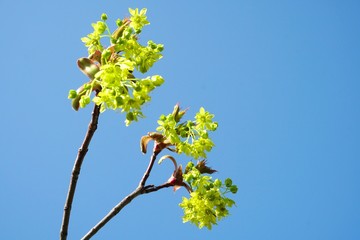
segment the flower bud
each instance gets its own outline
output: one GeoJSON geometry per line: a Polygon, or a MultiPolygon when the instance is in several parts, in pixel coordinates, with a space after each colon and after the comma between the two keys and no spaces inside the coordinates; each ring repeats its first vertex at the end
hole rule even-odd
{"type": "Polygon", "coordinates": [[[116,24],[119,28],[123,23],[123,21],[121,19],[118,19],[116,20],[116,24]]]}
{"type": "Polygon", "coordinates": [[[83,108],[90,103],[90,97],[88,95],[85,95],[81,96],[79,103],[81,108],[83,108]]]}
{"type": "Polygon", "coordinates": [[[157,50],[160,52],[162,52],[164,49],[164,45],[162,44],[158,44],[157,46],[157,50]]]}
{"type": "Polygon", "coordinates": [[[225,179],[225,183],[226,187],[231,187],[232,185],[232,180],[230,178],[226,178],[228,179],[225,179]]]}
{"type": "Polygon", "coordinates": [[[119,106],[123,105],[124,103],[123,98],[119,96],[117,96],[115,100],[116,100],[116,104],[119,106]]]}
{"type": "Polygon", "coordinates": [[[222,180],[216,179],[214,182],[214,186],[220,188],[222,184],[221,181],[222,180]]]}
{"type": "Polygon", "coordinates": [[[172,114],[174,118],[175,122],[179,122],[184,115],[185,115],[186,111],[187,110],[184,110],[180,111],[180,107],[179,104],[176,104],[174,107],[172,114]]]}
{"type": "Polygon", "coordinates": [[[69,92],[68,97],[68,99],[72,99],[76,98],[77,94],[76,90],[71,89],[69,92]]]}
{"type": "Polygon", "coordinates": [[[177,103],[174,107],[172,114],[174,117],[175,119],[180,109],[179,103],[178,105],[177,103]]]}
{"type": "Polygon", "coordinates": [[[132,112],[128,112],[126,115],[126,119],[129,121],[133,121],[134,119],[134,114],[132,112]]]}
{"type": "Polygon", "coordinates": [[[238,190],[237,186],[236,185],[232,185],[230,188],[230,191],[234,194],[236,194],[238,190]]]}
{"type": "Polygon", "coordinates": [[[101,16],[101,18],[104,22],[105,21],[108,19],[107,14],[103,13],[101,16]]]}

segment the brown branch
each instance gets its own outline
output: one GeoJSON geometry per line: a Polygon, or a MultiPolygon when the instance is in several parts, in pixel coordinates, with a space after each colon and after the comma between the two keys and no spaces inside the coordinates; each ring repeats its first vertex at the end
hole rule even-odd
{"type": "Polygon", "coordinates": [[[138,187],[136,190],[127,196],[113,208],[110,212],[89,231],[81,240],[87,240],[94,236],[102,227],[114,217],[128,204],[135,198],[141,194],[142,190],[143,189],[138,187]]]}
{"type": "Polygon", "coordinates": [[[72,204],[76,188],[77,181],[80,173],[82,163],[86,154],[93,135],[97,128],[98,120],[100,112],[100,106],[95,104],[92,114],[92,118],[89,124],[87,132],[83,142],[81,146],[78,151],[77,157],[74,164],[71,177],[67,196],[65,204],[61,228],[60,233],[60,240],[66,240],[67,238],[69,222],[72,204]]]}
{"type": "Polygon", "coordinates": [[[146,182],[149,176],[157,156],[159,152],[155,150],[157,145],[156,141],[155,144],[154,150],[152,155],[148,166],[147,169],[144,174],[139,184],[138,188],[144,188],[146,182]]]}
{"type": "Polygon", "coordinates": [[[167,183],[157,186],[151,185],[145,186],[147,180],[149,176],[157,156],[159,152],[156,148],[156,144],[155,142],[155,147],[149,163],[147,168],[137,188],[131,193],[118,203],[110,212],[91,229],[81,240],[87,240],[94,236],[101,228],[121,211],[125,206],[129,204],[132,200],[140,195],[145,194],[152,192],[154,192],[166,187],[170,187],[172,185],[168,183],[167,183]]]}
{"type": "Polygon", "coordinates": [[[173,186],[173,184],[166,182],[168,183],[161,184],[163,185],[156,186],[150,185],[145,187],[143,191],[143,194],[145,194],[157,191],[163,188],[165,188],[173,186]]]}

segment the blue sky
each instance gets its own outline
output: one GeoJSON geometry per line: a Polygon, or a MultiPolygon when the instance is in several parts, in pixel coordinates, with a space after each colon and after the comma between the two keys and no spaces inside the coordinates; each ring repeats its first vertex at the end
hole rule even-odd
{"type": "MultiPolygon", "coordinates": [[[[161,74],[166,80],[165,84],[154,92],[152,102],[146,105],[144,112],[147,118],[126,128],[123,115],[109,111],[101,114],[98,128],[83,166],[73,206],[68,239],[79,239],[118,202],[136,187],[146,167],[149,157],[141,154],[138,146],[140,137],[156,128],[156,121],[160,114],[170,112],[175,102],[189,108],[189,117],[202,106],[215,114],[220,127],[213,137],[216,147],[209,156],[209,164],[220,171],[215,176],[221,178],[231,177],[240,189],[234,198],[238,205],[231,210],[231,216],[221,222],[212,231],[181,223],[182,210],[177,206],[186,191],[182,189],[175,193],[170,189],[138,197],[92,239],[242,239],[247,240],[280,239],[360,239],[360,179],[359,175],[360,163],[360,107],[360,59],[360,5],[358,1],[241,1],[109,1],[1,1],[2,33],[0,40],[2,73],[0,155],[0,213],[0,239],[57,239],[73,161],[86,131],[92,107],[74,112],[67,97],[68,90],[82,84],[87,79],[76,67],[76,59],[87,55],[80,39],[91,31],[90,23],[98,20],[103,11],[109,15],[109,22],[128,15],[128,7],[148,8],[148,18],[152,25],[145,28],[141,36],[145,42],[149,39],[165,45],[164,57],[148,74],[161,74]]],[[[162,183],[172,170],[170,162],[156,167],[147,183],[162,183]]]]}

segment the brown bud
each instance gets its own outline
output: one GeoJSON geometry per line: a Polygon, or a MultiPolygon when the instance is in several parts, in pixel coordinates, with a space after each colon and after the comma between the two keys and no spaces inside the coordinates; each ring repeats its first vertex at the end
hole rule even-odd
{"type": "Polygon", "coordinates": [[[116,41],[117,39],[121,37],[122,34],[125,29],[131,22],[129,19],[124,19],[123,24],[116,29],[112,34],[112,38],[116,41]]]}
{"type": "Polygon", "coordinates": [[[180,165],[174,172],[172,176],[169,178],[168,183],[174,186],[174,191],[176,191],[181,187],[185,187],[190,194],[192,191],[191,187],[186,183],[183,181],[183,177],[182,166],[180,165]]]}
{"type": "Polygon", "coordinates": [[[93,61],[88,58],[79,58],[77,62],[78,66],[82,72],[86,75],[92,80],[95,78],[95,74],[100,70],[99,66],[93,61]]]}
{"type": "Polygon", "coordinates": [[[177,164],[176,159],[169,155],[165,155],[159,160],[159,164],[166,159],[170,159],[173,162],[175,170],[174,171],[170,178],[168,179],[167,184],[171,185],[169,186],[174,186],[174,191],[176,191],[181,187],[185,187],[189,193],[193,191],[192,190],[190,186],[184,182],[183,181],[183,175],[182,166],[177,166],[177,164]]]}
{"type": "Polygon", "coordinates": [[[102,55],[101,51],[97,50],[89,56],[89,59],[96,62],[101,63],[101,55],[102,55]]]}
{"type": "Polygon", "coordinates": [[[180,111],[180,107],[179,104],[176,104],[174,107],[172,114],[174,118],[175,121],[178,122],[179,122],[184,115],[186,113],[187,109],[183,110],[180,111]]]}
{"type": "Polygon", "coordinates": [[[211,174],[215,172],[217,172],[217,171],[207,166],[206,165],[207,161],[204,159],[205,160],[198,161],[197,165],[195,167],[200,173],[204,173],[211,174]]]}

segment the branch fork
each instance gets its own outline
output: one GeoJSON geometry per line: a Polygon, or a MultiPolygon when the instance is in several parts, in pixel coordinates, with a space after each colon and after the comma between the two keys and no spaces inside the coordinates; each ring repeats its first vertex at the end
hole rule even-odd
{"type": "MultiPolygon", "coordinates": [[[[148,166],[141,179],[137,188],[133,192],[128,195],[122,200],[101,220],[81,239],[84,240],[88,240],[93,236],[114,217],[127,205],[134,199],[140,195],[158,191],[159,190],[173,186],[174,186],[174,190],[179,189],[180,185],[185,187],[190,192],[191,188],[182,182],[182,170],[181,166],[177,167],[176,160],[172,157],[166,157],[172,159],[176,169],[168,181],[158,186],[152,185],[146,185],[146,182],[149,177],[154,164],[156,159],[158,155],[163,149],[168,148],[169,144],[162,141],[163,139],[161,134],[149,134],[141,138],[141,151],[146,154],[146,149],[148,144],[150,140],[154,140],[154,145],[153,152],[150,159],[148,166]]],[[[160,159],[160,162],[164,160],[164,157],[160,159]]]]}

